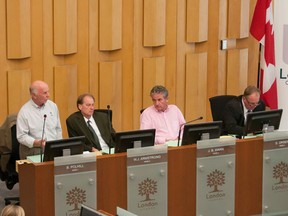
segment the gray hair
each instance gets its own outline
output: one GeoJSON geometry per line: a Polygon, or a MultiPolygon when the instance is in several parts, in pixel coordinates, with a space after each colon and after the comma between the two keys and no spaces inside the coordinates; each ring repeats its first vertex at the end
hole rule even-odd
{"type": "Polygon", "coordinates": [[[164,98],[167,98],[168,96],[168,91],[165,87],[160,85],[157,85],[153,87],[150,92],[150,96],[152,96],[154,94],[159,94],[159,93],[163,94],[164,98]]]}
{"type": "Polygon", "coordinates": [[[251,95],[252,94],[256,92],[260,94],[261,93],[260,89],[255,86],[248,86],[244,91],[243,95],[246,97],[251,95]]]}

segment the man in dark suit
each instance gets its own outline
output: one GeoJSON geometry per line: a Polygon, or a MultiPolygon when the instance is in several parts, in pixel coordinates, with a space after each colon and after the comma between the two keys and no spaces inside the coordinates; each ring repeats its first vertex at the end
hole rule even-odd
{"type": "Polygon", "coordinates": [[[260,91],[257,87],[253,86],[248,86],[244,91],[243,95],[241,95],[233,99],[226,104],[225,109],[223,116],[223,123],[225,132],[229,134],[235,134],[241,137],[242,136],[244,135],[244,128],[246,117],[248,112],[263,111],[265,110],[265,103],[261,100],[260,99],[260,91]]]}
{"type": "Polygon", "coordinates": [[[94,104],[95,100],[93,95],[87,93],[79,96],[77,100],[77,107],[79,111],[72,114],[66,119],[66,123],[68,131],[69,137],[80,136],[85,136],[86,138],[84,150],[92,152],[100,151],[114,146],[114,137],[115,131],[113,128],[109,118],[106,113],[94,112],[94,104]]]}

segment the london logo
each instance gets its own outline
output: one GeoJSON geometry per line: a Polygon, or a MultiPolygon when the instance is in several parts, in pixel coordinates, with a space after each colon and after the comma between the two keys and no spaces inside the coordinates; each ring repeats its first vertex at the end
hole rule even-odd
{"type": "Polygon", "coordinates": [[[221,185],[222,187],[225,183],[225,173],[220,171],[220,170],[215,169],[215,170],[208,174],[207,177],[207,187],[208,187],[212,188],[212,192],[211,190],[207,195],[206,193],[206,198],[209,199],[217,199],[225,197],[226,194],[221,189],[221,185]]]}
{"type": "Polygon", "coordinates": [[[288,179],[288,164],[282,161],[280,163],[276,164],[273,168],[273,178],[277,180],[277,182],[272,186],[272,190],[277,191],[281,191],[286,190],[284,191],[288,190],[287,177],[288,179]]]}
{"type": "MultiPolygon", "coordinates": [[[[79,212],[80,208],[81,208],[81,204],[85,203],[86,201],[86,191],[80,188],[76,187],[74,188],[73,188],[69,191],[66,194],[66,205],[74,206],[72,207],[74,208],[70,210],[70,213],[75,212],[79,212]]],[[[70,215],[69,213],[65,215],[70,215]]],[[[74,213],[73,215],[75,215],[74,213]]]]}
{"type": "Polygon", "coordinates": [[[147,178],[138,184],[138,195],[143,196],[144,196],[144,200],[141,200],[139,204],[138,202],[138,208],[141,208],[154,207],[158,205],[158,202],[155,201],[155,199],[153,199],[151,195],[157,194],[157,181],[153,180],[149,178],[147,178]]]}
{"type": "Polygon", "coordinates": [[[276,184],[288,183],[284,181],[285,180],[283,179],[288,177],[288,164],[281,161],[281,162],[274,166],[273,169],[273,178],[278,179],[279,179],[279,182],[276,184]]]}

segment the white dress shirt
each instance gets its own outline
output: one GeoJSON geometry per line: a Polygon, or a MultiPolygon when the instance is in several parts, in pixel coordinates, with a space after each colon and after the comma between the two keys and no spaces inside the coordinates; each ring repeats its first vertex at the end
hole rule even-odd
{"type": "Polygon", "coordinates": [[[83,116],[86,123],[88,122],[86,121],[90,120],[91,123],[90,124],[94,130],[99,140],[100,144],[102,150],[107,149],[109,149],[109,147],[102,137],[98,127],[92,115],[90,119],[87,119],[87,118],[83,116]]]}
{"type": "Polygon", "coordinates": [[[20,144],[26,145],[27,147],[32,148],[35,139],[39,140],[42,139],[43,128],[44,120],[44,115],[46,115],[46,119],[44,131],[44,139],[48,141],[51,140],[62,139],[62,130],[57,105],[53,102],[49,100],[41,107],[35,104],[31,98],[30,100],[23,105],[19,112],[17,116],[17,138],[20,144]]]}

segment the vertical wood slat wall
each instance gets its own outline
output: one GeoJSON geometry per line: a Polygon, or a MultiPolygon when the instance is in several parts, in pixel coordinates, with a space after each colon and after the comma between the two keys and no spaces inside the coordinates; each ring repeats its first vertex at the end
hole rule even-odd
{"type": "Polygon", "coordinates": [[[206,122],[212,120],[208,99],[213,96],[223,94],[241,94],[247,84],[257,84],[258,43],[249,34],[249,27],[256,0],[99,0],[8,0],[0,0],[0,24],[2,28],[0,36],[0,89],[2,94],[0,102],[0,122],[3,122],[7,115],[18,111],[29,98],[28,88],[31,81],[38,79],[46,81],[50,88],[50,98],[58,104],[65,138],[67,135],[65,121],[68,116],[76,110],[76,100],[78,95],[87,92],[94,94],[96,101],[95,108],[106,108],[109,104],[113,112],[113,125],[117,131],[139,129],[139,110],[150,105],[149,91],[154,84],[164,84],[169,90],[169,102],[177,104],[184,114],[186,119],[190,120],[201,115],[206,122]],[[228,50],[220,50],[220,42],[223,38],[228,40],[228,50]]]}

